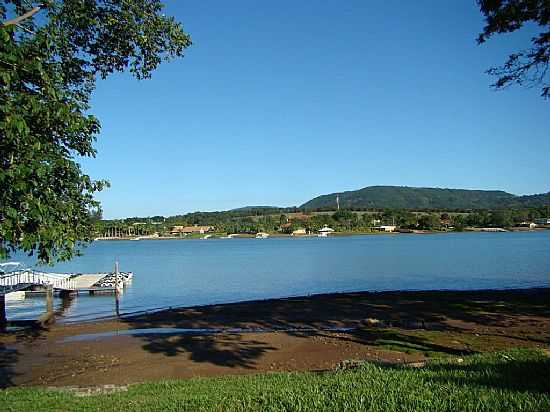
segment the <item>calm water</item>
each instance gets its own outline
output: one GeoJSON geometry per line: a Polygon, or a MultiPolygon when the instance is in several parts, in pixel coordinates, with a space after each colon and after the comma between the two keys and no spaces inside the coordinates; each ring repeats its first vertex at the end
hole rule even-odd
{"type": "MultiPolygon", "coordinates": [[[[327,292],[409,289],[466,289],[531,287],[550,286],[550,231],[519,233],[464,233],[421,235],[387,235],[321,238],[223,239],[195,240],[102,241],[93,243],[80,258],[44,270],[62,272],[96,272],[112,270],[115,260],[119,260],[122,271],[134,271],[134,280],[121,297],[120,311],[124,313],[173,306],[183,306],[300,295],[327,292]]],[[[56,308],[62,312],[66,322],[114,315],[115,311],[114,296],[78,296],[68,307],[62,307],[61,300],[56,300],[56,308]]],[[[44,309],[45,298],[28,298],[21,302],[8,302],[8,318],[31,318],[44,309]]],[[[29,258],[17,256],[14,260],[31,264],[29,258]]]]}

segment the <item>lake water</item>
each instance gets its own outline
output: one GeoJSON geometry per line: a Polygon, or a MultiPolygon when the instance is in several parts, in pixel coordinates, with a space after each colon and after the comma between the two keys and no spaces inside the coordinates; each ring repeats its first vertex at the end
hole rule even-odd
{"type": "MultiPolygon", "coordinates": [[[[134,280],[120,298],[120,312],[124,313],[175,306],[185,306],[332,292],[394,290],[508,288],[550,286],[550,231],[506,233],[459,233],[420,235],[380,235],[322,238],[221,239],[187,240],[99,241],[86,248],[84,256],[40,270],[60,272],[93,272],[112,271],[115,260],[119,260],[121,271],[134,271],[134,280]]],[[[56,309],[63,313],[63,321],[73,321],[111,316],[116,312],[114,296],[93,296],[81,295],[65,306],[56,298],[56,309]]],[[[10,319],[34,318],[45,309],[45,298],[33,297],[20,302],[7,302],[7,314],[10,319]]],[[[12,259],[31,265],[31,260],[25,256],[17,256],[12,259]]]]}

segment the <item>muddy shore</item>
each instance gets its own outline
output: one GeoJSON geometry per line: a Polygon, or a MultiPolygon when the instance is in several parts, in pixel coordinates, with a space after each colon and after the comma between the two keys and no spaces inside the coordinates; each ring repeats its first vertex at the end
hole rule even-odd
{"type": "Polygon", "coordinates": [[[550,288],[514,290],[395,292],[333,294],[176,309],[124,318],[76,324],[53,324],[41,329],[0,333],[0,387],[24,385],[83,385],[124,384],[163,379],[294,370],[329,370],[349,360],[366,360],[403,363],[422,362],[441,356],[459,356],[514,347],[535,347],[550,349],[550,288]],[[150,333],[139,333],[133,329],[163,328],[150,333]],[[165,334],[166,328],[177,328],[181,330],[165,334]],[[103,333],[107,335],[82,336],[103,333]]]}

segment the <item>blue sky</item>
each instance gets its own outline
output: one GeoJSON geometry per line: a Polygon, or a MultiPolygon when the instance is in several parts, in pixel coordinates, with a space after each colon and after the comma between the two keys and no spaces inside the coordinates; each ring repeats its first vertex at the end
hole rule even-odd
{"type": "Polygon", "coordinates": [[[199,210],[222,210],[248,205],[296,206],[317,195],[375,185],[395,185],[505,190],[519,195],[550,191],[550,154],[549,103],[540,98],[537,89],[512,88],[498,93],[488,88],[492,80],[483,71],[504,61],[508,53],[527,46],[533,30],[498,37],[479,47],[474,40],[484,24],[474,0],[449,1],[277,1],[165,1],[167,13],[181,20],[195,42],[183,59],[163,64],[150,80],[139,82],[128,75],[117,75],[99,83],[93,99],[93,112],[102,121],[102,131],[97,141],[98,158],[83,160],[83,168],[95,178],[107,178],[113,186],[98,195],[107,218],[177,214],[199,210]]]}

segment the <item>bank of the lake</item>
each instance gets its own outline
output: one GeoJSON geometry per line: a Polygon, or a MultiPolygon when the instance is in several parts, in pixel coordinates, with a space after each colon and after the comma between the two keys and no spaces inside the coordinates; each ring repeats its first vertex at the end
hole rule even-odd
{"type": "Polygon", "coordinates": [[[542,289],[463,291],[424,291],[332,294],[174,309],[150,314],[94,322],[50,325],[43,329],[14,331],[0,334],[2,386],[22,385],[91,386],[109,384],[122,384],[180,378],[250,374],[269,372],[333,370],[343,363],[357,360],[396,365],[430,363],[433,359],[448,358],[458,359],[475,354],[520,348],[546,351],[550,350],[550,289],[542,289]]]}

